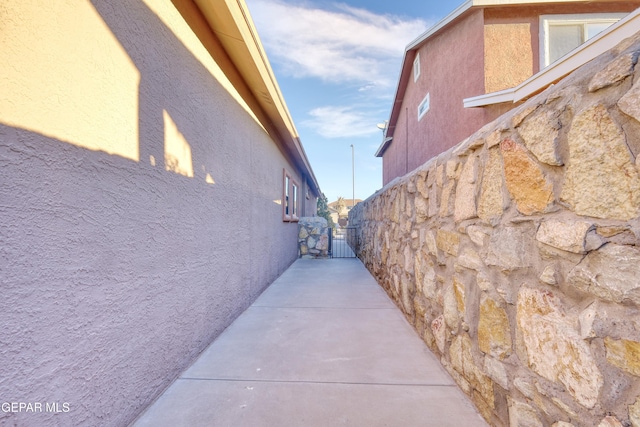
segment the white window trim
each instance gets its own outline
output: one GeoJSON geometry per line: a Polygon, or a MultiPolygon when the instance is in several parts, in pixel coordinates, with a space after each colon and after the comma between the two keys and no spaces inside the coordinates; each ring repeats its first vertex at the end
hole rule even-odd
{"type": "Polygon", "coordinates": [[[613,24],[627,15],[627,13],[591,13],[587,14],[570,14],[540,15],[540,28],[539,32],[540,42],[540,68],[542,69],[550,65],[548,61],[549,55],[549,39],[548,34],[550,22],[554,24],[566,24],[609,23],[613,24]]]}
{"type": "Polygon", "coordinates": [[[420,121],[423,116],[430,110],[430,93],[427,93],[425,97],[423,99],[418,106],[417,112],[418,114],[418,121],[420,121]]]}
{"type": "Polygon", "coordinates": [[[420,55],[418,52],[413,62],[413,76],[414,82],[416,82],[421,73],[420,60],[420,55]]]}

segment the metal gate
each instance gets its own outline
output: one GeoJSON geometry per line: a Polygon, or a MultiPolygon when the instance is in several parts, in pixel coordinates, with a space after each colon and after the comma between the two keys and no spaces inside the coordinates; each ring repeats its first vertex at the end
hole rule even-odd
{"type": "Polygon", "coordinates": [[[358,242],[357,227],[346,227],[344,228],[338,228],[332,233],[329,227],[329,258],[357,258],[358,242]]]}

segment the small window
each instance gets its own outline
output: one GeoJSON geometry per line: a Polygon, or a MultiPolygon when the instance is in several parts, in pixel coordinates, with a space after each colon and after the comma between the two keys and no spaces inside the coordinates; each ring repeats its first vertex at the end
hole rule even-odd
{"type": "Polygon", "coordinates": [[[420,67],[420,55],[418,52],[415,59],[414,58],[413,67],[413,71],[414,81],[415,83],[420,75],[421,70],[420,67]]]}
{"type": "Polygon", "coordinates": [[[540,17],[541,27],[540,35],[541,39],[541,53],[540,57],[541,63],[541,69],[556,61],[625,16],[627,14],[621,13],[608,13],[606,14],[557,15],[544,15],[540,17]]]}
{"type": "Polygon", "coordinates": [[[418,107],[418,120],[419,120],[429,111],[430,107],[430,95],[428,92],[427,94],[418,107]]]}
{"type": "Polygon", "coordinates": [[[283,221],[297,221],[299,214],[299,185],[292,179],[290,174],[284,169],[283,190],[283,199],[282,203],[283,209],[283,221]]]}

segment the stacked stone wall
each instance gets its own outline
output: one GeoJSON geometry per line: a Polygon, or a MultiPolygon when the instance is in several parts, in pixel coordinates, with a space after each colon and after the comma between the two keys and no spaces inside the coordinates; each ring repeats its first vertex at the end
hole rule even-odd
{"type": "Polygon", "coordinates": [[[469,395],[486,421],[495,426],[640,426],[640,65],[640,37],[633,37],[489,125],[455,147],[387,186],[350,211],[350,224],[358,226],[360,244],[358,256],[392,298],[464,392],[469,395]]]}
{"type": "Polygon", "coordinates": [[[299,254],[300,258],[328,258],[328,239],[329,227],[326,219],[321,217],[302,217],[299,222],[299,232],[298,236],[299,254]]]}

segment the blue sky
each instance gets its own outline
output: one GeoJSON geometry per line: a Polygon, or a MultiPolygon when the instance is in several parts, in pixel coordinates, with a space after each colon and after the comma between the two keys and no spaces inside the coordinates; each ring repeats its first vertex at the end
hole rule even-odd
{"type": "Polygon", "coordinates": [[[382,132],[375,125],[388,120],[405,46],[461,4],[463,0],[418,1],[349,0],[339,2],[312,0],[245,0],[249,9],[305,149],[321,188],[331,203],[340,195],[348,199],[352,198],[352,164],[351,143],[355,153],[355,198],[365,199],[382,186],[382,161],[374,155],[382,140],[382,132]]]}

